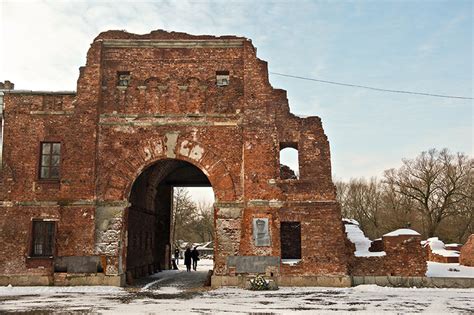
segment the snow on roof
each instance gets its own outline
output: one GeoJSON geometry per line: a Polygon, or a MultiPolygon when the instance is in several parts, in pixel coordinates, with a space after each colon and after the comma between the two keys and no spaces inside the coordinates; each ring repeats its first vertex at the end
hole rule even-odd
{"type": "Polygon", "coordinates": [[[419,233],[411,229],[398,229],[396,230],[383,235],[384,236],[392,236],[409,235],[420,235],[419,233]]]}
{"type": "MultiPolygon", "coordinates": [[[[345,224],[345,230],[347,234],[348,239],[354,244],[356,249],[354,253],[356,257],[366,257],[381,256],[385,256],[386,253],[384,251],[380,252],[369,252],[369,248],[371,245],[371,241],[365,236],[363,232],[359,227],[358,223],[356,224],[348,223],[350,224],[345,224]]],[[[358,221],[352,220],[356,222],[358,221]]]]}

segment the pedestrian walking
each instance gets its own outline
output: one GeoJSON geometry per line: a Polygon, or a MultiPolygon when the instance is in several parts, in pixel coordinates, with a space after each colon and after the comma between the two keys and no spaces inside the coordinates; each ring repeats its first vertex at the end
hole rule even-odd
{"type": "Polygon", "coordinates": [[[186,265],[187,271],[188,272],[192,271],[191,270],[191,259],[192,255],[191,251],[189,247],[187,247],[185,252],[184,255],[184,264],[186,265]]]}
{"type": "Polygon", "coordinates": [[[176,265],[179,265],[179,249],[177,248],[176,247],[174,255],[175,259],[176,265]]]}
{"type": "Polygon", "coordinates": [[[196,271],[197,267],[197,263],[200,259],[199,258],[199,253],[197,249],[197,246],[195,246],[191,253],[192,258],[193,270],[196,271]]]}

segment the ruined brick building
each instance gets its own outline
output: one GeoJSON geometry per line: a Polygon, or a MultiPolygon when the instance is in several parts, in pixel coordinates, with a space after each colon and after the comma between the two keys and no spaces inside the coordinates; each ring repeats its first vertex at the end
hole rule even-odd
{"type": "Polygon", "coordinates": [[[86,66],[81,67],[76,92],[44,92],[4,90],[3,162],[0,177],[0,284],[124,284],[127,273],[136,277],[169,267],[172,190],[173,186],[211,186],[215,195],[215,249],[214,286],[238,284],[244,274],[265,273],[283,285],[351,285],[350,272],[344,229],[332,179],[329,145],[319,117],[300,118],[290,113],[285,91],[272,88],[268,80],[267,63],[256,57],[256,50],[249,39],[232,36],[194,36],[181,33],[158,31],[145,35],[134,35],[119,30],[100,33],[88,50],[86,66]],[[288,147],[298,149],[299,178],[286,175],[288,171],[280,172],[279,151],[288,147]]]}

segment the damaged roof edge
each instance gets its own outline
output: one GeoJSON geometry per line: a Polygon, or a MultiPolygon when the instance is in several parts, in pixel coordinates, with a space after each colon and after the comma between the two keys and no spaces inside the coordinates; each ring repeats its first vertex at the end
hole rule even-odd
{"type": "Polygon", "coordinates": [[[75,91],[45,91],[37,90],[39,91],[29,90],[6,90],[1,92],[8,94],[17,94],[36,95],[75,95],[78,93],[75,91]]]}

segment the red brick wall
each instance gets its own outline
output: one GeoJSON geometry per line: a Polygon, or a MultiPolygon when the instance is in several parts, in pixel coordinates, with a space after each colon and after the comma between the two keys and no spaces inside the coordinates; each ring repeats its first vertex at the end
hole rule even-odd
{"type": "MultiPolygon", "coordinates": [[[[347,275],[347,264],[340,210],[335,200],[335,188],[332,182],[329,144],[319,117],[299,118],[290,113],[285,91],[273,89],[268,80],[267,63],[256,57],[256,50],[248,39],[235,37],[192,36],[180,33],[153,32],[143,36],[114,31],[100,34],[88,50],[86,66],[80,69],[76,95],[34,93],[6,94],[4,162],[0,175],[2,204],[1,225],[14,224],[0,235],[0,242],[12,252],[4,254],[4,273],[31,273],[25,266],[25,247],[28,242],[28,223],[34,215],[53,216],[59,220],[57,245],[58,255],[94,255],[106,257],[106,274],[119,274],[125,271],[118,263],[127,261],[126,233],[131,226],[148,220],[139,215],[126,222],[125,210],[128,205],[132,184],[141,172],[158,160],[173,159],[188,161],[202,170],[212,184],[216,197],[216,274],[227,274],[226,257],[232,255],[280,255],[279,227],[281,221],[301,221],[302,261],[296,266],[282,266],[281,274],[318,275],[347,275]],[[62,143],[61,180],[55,183],[46,183],[38,180],[39,147],[41,141],[58,141],[62,143]],[[300,179],[280,180],[279,157],[280,144],[291,143],[298,147],[300,179]],[[255,247],[252,238],[252,218],[269,217],[271,241],[270,247],[255,247]],[[216,87],[215,76],[218,70],[230,71],[230,84],[225,87],[216,87]],[[129,71],[131,75],[130,86],[117,88],[117,71],[129,71]],[[176,47],[187,44],[183,40],[208,40],[202,47],[176,47]],[[18,202],[41,205],[41,210],[31,210],[18,202]],[[124,39],[147,40],[130,46],[124,39]]],[[[131,248],[129,264],[139,266],[135,258],[145,252],[131,248]]],[[[147,200],[154,198],[153,192],[145,191],[142,196],[147,200]]],[[[146,264],[153,260],[145,250],[146,264]]]]}
{"type": "Polygon", "coordinates": [[[426,249],[427,253],[427,260],[429,261],[443,263],[459,263],[459,257],[448,257],[437,254],[432,252],[431,248],[428,245],[426,249]]]}
{"type": "Polygon", "coordinates": [[[465,244],[463,245],[461,249],[459,261],[461,265],[470,266],[474,267],[474,234],[471,234],[465,244]]]}
{"type": "Polygon", "coordinates": [[[421,239],[420,236],[406,235],[383,237],[383,249],[387,255],[374,257],[355,257],[353,253],[355,249],[354,245],[348,240],[346,240],[350,274],[356,276],[363,276],[367,275],[380,276],[425,276],[427,267],[425,255],[423,249],[420,244],[421,239]]]}
{"type": "Polygon", "coordinates": [[[32,219],[47,219],[56,221],[56,235],[55,233],[56,245],[54,251],[56,256],[89,256],[94,254],[94,209],[90,207],[36,206],[17,206],[15,207],[2,207],[0,217],[1,227],[0,246],[2,249],[2,255],[0,255],[0,274],[22,274],[26,273],[37,274],[50,274],[52,271],[52,264],[48,263],[49,268],[28,268],[31,266],[37,267],[44,266],[44,263],[34,264],[39,258],[29,258],[31,251],[31,240],[32,219]]]}
{"type": "Polygon", "coordinates": [[[418,235],[401,235],[399,236],[383,236],[384,250],[387,253],[385,263],[386,268],[391,271],[391,275],[398,276],[424,276],[426,272],[427,266],[421,243],[421,237],[418,235]]]}

